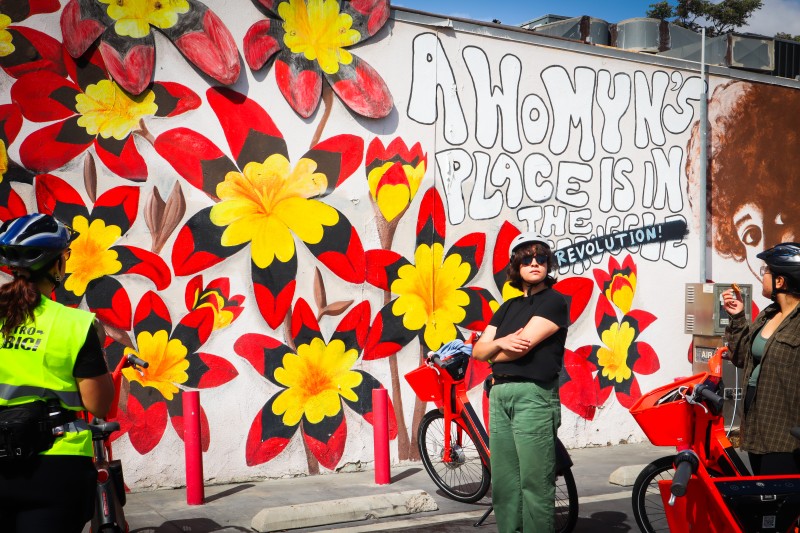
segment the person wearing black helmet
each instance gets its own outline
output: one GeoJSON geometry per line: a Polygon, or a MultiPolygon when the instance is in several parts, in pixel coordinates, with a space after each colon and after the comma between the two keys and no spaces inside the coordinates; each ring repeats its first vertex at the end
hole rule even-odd
{"type": "Polygon", "coordinates": [[[0,531],[7,533],[79,533],[92,515],[97,472],[92,463],[92,438],[86,422],[75,415],[84,409],[99,417],[104,416],[111,405],[114,389],[91,313],[56,303],[48,297],[63,279],[70,254],[70,244],[78,234],[50,215],[32,214],[4,222],[0,228],[0,262],[9,268],[14,279],[0,287],[0,467],[0,531]]]}
{"type": "Polygon", "coordinates": [[[747,452],[755,475],[800,474],[800,448],[797,441],[789,432],[792,427],[800,426],[800,381],[797,376],[800,365],[800,259],[800,243],[786,242],[757,254],[764,264],[761,268],[762,294],[774,301],[758,315],[752,324],[747,324],[742,303],[731,290],[723,292],[723,303],[732,320],[726,330],[733,364],[744,369],[743,389],[745,388],[744,414],[741,426],[741,448],[747,452]]]}
{"type": "Polygon", "coordinates": [[[569,318],[567,302],[563,296],[552,288],[555,280],[551,274],[556,268],[555,258],[546,240],[538,233],[528,232],[515,237],[509,248],[510,261],[507,272],[509,283],[524,293],[502,304],[473,348],[473,357],[490,363],[494,380],[490,395],[491,466],[493,481],[493,503],[500,533],[523,532],[554,532],[555,470],[555,436],[560,423],[559,374],[562,366],[569,318]]]}

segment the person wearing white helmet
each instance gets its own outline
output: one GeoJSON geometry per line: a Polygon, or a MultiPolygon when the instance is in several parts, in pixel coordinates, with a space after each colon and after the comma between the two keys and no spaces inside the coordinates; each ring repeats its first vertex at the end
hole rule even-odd
{"type": "Polygon", "coordinates": [[[748,452],[753,473],[757,475],[781,475],[800,474],[800,446],[790,433],[791,428],[800,426],[800,382],[797,378],[800,362],[800,243],[786,242],[759,253],[756,257],[764,262],[760,272],[762,280],[762,295],[774,301],[750,323],[746,320],[743,303],[730,288],[722,294],[723,304],[731,319],[726,331],[732,364],[744,369],[742,386],[745,390],[744,413],[740,429],[741,449],[748,452]]]}
{"type": "Polygon", "coordinates": [[[552,288],[555,282],[556,259],[547,241],[539,233],[527,232],[516,237],[509,246],[509,263],[507,274],[510,285],[522,291],[523,295],[504,302],[494,315],[472,350],[473,357],[491,364],[494,381],[490,394],[490,439],[493,486],[493,502],[499,533],[554,531],[555,470],[556,456],[555,448],[556,432],[560,422],[559,375],[562,366],[569,318],[568,306],[564,297],[552,288]]]}

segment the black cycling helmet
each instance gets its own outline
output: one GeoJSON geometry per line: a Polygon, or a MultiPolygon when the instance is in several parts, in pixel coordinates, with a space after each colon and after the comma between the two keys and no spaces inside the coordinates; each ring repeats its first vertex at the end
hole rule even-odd
{"type": "Polygon", "coordinates": [[[46,214],[34,213],[6,221],[0,227],[0,262],[13,268],[19,268],[36,271],[46,267],[65,250],[79,234],[52,216],[46,214]]]}
{"type": "Polygon", "coordinates": [[[777,292],[800,293],[800,243],[790,242],[779,244],[758,254],[757,257],[765,262],[773,276],[773,295],[777,292]],[[775,275],[783,276],[787,281],[787,289],[776,289],[774,279],[775,275]]]}

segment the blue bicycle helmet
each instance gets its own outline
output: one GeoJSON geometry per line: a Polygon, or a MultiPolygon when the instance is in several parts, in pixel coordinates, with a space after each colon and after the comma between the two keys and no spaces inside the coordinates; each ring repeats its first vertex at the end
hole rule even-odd
{"type": "Polygon", "coordinates": [[[22,268],[32,271],[36,271],[46,267],[65,250],[79,234],[52,216],[46,214],[34,213],[6,221],[0,227],[0,262],[13,268],[22,268]]]}
{"type": "Polygon", "coordinates": [[[779,244],[758,254],[757,257],[765,262],[773,276],[773,295],[777,292],[783,292],[796,293],[800,292],[800,243],[790,242],[779,244]],[[775,289],[774,275],[782,276],[787,280],[788,290],[775,289]]]}

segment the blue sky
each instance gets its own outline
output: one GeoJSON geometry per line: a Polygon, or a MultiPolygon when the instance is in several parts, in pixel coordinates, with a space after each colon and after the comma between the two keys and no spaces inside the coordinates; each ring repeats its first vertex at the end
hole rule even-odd
{"type": "MultiPolygon", "coordinates": [[[[556,14],[568,16],[576,16],[587,15],[611,22],[617,22],[629,18],[644,16],[650,4],[657,0],[610,0],[603,1],[591,0],[564,0],[548,2],[537,0],[391,0],[392,5],[402,6],[432,13],[484,21],[499,20],[504,24],[517,25],[546,14],[556,14]]],[[[748,26],[741,30],[773,36],[778,30],[796,35],[800,34],[800,0],[764,0],[764,6],[752,16],[748,26]]]]}

